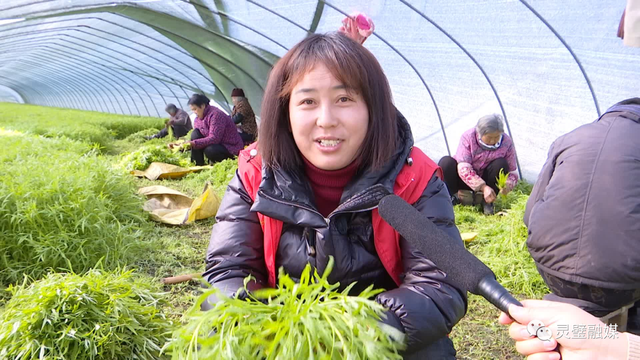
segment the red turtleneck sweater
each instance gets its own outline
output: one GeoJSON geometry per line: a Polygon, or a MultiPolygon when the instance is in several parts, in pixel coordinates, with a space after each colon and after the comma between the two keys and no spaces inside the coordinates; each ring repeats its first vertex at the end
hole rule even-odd
{"type": "Polygon", "coordinates": [[[325,217],[338,207],[343,191],[345,187],[356,173],[358,167],[355,161],[346,167],[342,169],[330,171],[320,169],[310,163],[307,159],[303,157],[305,164],[305,172],[315,196],[316,206],[319,212],[325,217]]]}

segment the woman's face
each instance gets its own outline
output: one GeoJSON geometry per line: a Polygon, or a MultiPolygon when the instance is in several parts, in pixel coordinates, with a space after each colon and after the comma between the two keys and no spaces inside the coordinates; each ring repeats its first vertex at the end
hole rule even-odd
{"type": "Polygon", "coordinates": [[[488,133],[482,136],[481,137],[482,142],[486,144],[491,146],[496,144],[500,139],[503,133],[499,131],[495,131],[497,132],[488,133]]]}
{"type": "Polygon", "coordinates": [[[361,95],[347,90],[331,73],[323,64],[317,64],[312,70],[305,74],[303,78],[295,85],[290,96],[289,110],[290,124],[294,140],[298,148],[304,157],[315,166],[324,170],[336,170],[344,168],[353,162],[364,141],[368,126],[369,118],[367,105],[361,95]]]}
{"type": "Polygon", "coordinates": [[[190,109],[195,113],[198,118],[202,120],[204,115],[204,111],[206,107],[206,105],[197,106],[195,105],[190,105],[190,109]]]}

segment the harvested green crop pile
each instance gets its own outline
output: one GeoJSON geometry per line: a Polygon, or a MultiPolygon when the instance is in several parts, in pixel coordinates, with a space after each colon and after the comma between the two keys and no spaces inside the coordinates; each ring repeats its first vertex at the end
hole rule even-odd
{"type": "Polygon", "coordinates": [[[380,327],[378,320],[385,310],[371,298],[383,290],[373,290],[370,286],[358,296],[347,296],[353,284],[341,292],[337,292],[338,284],[329,284],[326,278],[334,264],[331,259],[323,276],[311,274],[310,265],[306,265],[298,285],[281,270],[278,278],[279,284],[278,289],[266,289],[257,291],[246,300],[226,298],[214,289],[204,294],[187,316],[188,323],[176,332],[169,348],[173,359],[368,359],[403,359],[399,352],[403,347],[402,343],[391,338],[402,338],[402,334],[387,332],[380,327]],[[200,304],[214,292],[222,299],[211,310],[204,312],[199,311],[200,304]],[[266,304],[256,300],[263,300],[266,304]]]}
{"type": "Polygon", "coordinates": [[[52,274],[30,285],[23,285],[10,288],[13,296],[0,315],[0,359],[53,359],[66,360],[101,359],[155,359],[159,357],[161,347],[165,344],[171,333],[172,324],[160,309],[165,303],[164,296],[146,281],[134,280],[130,272],[110,273],[94,270],[82,276],[70,274],[52,274]]]}
{"type": "Polygon", "coordinates": [[[142,130],[129,135],[125,138],[123,140],[130,143],[135,144],[141,144],[145,142],[146,141],[145,137],[150,136],[152,136],[158,133],[158,130],[154,128],[150,128],[148,129],[142,130]]]}
{"type": "Polygon", "coordinates": [[[119,163],[120,166],[128,171],[137,170],[144,170],[153,162],[159,162],[176,165],[184,167],[191,167],[190,152],[174,152],[168,148],[167,141],[160,139],[154,139],[140,146],[135,150],[128,154],[123,155],[119,163]]]}
{"type": "Polygon", "coordinates": [[[142,201],[136,194],[133,179],[114,168],[87,146],[64,139],[49,139],[33,136],[4,136],[0,134],[2,170],[0,174],[0,259],[0,285],[21,281],[24,275],[40,279],[48,270],[83,272],[94,266],[101,258],[104,268],[113,268],[122,264],[128,256],[132,256],[134,243],[140,239],[140,229],[145,226],[145,216],[141,208],[142,201]]]}
{"type": "Polygon", "coordinates": [[[187,188],[192,187],[198,190],[198,193],[200,193],[204,184],[209,181],[213,187],[220,196],[223,196],[229,182],[236,175],[237,165],[237,159],[229,159],[213,164],[211,169],[207,169],[197,172],[189,174],[179,182],[181,186],[179,187],[188,192],[187,188]]]}

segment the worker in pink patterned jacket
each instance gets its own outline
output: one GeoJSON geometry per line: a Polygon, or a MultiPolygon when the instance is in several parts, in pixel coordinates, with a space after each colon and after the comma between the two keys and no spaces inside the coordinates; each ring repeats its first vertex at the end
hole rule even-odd
{"type": "Polygon", "coordinates": [[[233,158],[238,155],[240,150],[244,149],[244,144],[231,117],[215,106],[210,105],[210,101],[204,94],[194,94],[189,100],[188,104],[195,115],[194,128],[191,134],[191,140],[183,143],[173,143],[169,144],[169,148],[178,148],[184,150],[191,150],[191,159],[196,165],[201,166],[206,164],[205,156],[209,163],[214,163],[233,158]]]}
{"type": "Polygon", "coordinates": [[[466,205],[473,205],[475,196],[472,191],[482,194],[482,202],[485,214],[490,215],[494,213],[494,202],[498,193],[506,194],[514,188],[518,181],[516,155],[515,149],[512,140],[504,131],[502,116],[494,114],[481,117],[476,126],[463,134],[456,153],[454,157],[446,156],[440,160],[439,165],[443,169],[444,180],[454,203],[461,202],[466,205]],[[500,190],[497,183],[497,178],[502,170],[508,177],[505,186],[500,190]]]}

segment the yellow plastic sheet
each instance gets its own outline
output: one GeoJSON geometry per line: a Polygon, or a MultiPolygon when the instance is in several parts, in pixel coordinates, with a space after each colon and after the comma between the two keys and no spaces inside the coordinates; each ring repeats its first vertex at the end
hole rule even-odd
{"type": "Polygon", "coordinates": [[[478,235],[478,233],[474,232],[464,232],[460,234],[463,241],[466,243],[470,242],[476,239],[478,235]]]}
{"type": "Polygon", "coordinates": [[[150,180],[165,179],[175,179],[180,178],[190,173],[199,171],[205,169],[213,167],[211,166],[198,166],[187,168],[185,168],[175,165],[158,162],[152,162],[146,170],[142,171],[138,170],[131,171],[131,174],[138,177],[145,177],[150,180]]]}
{"type": "Polygon", "coordinates": [[[149,213],[152,220],[163,223],[173,225],[182,225],[191,223],[197,220],[205,219],[216,215],[220,202],[220,200],[211,187],[208,181],[201,195],[194,200],[178,191],[164,186],[157,185],[139,189],[138,193],[148,198],[142,208],[149,213]]]}

